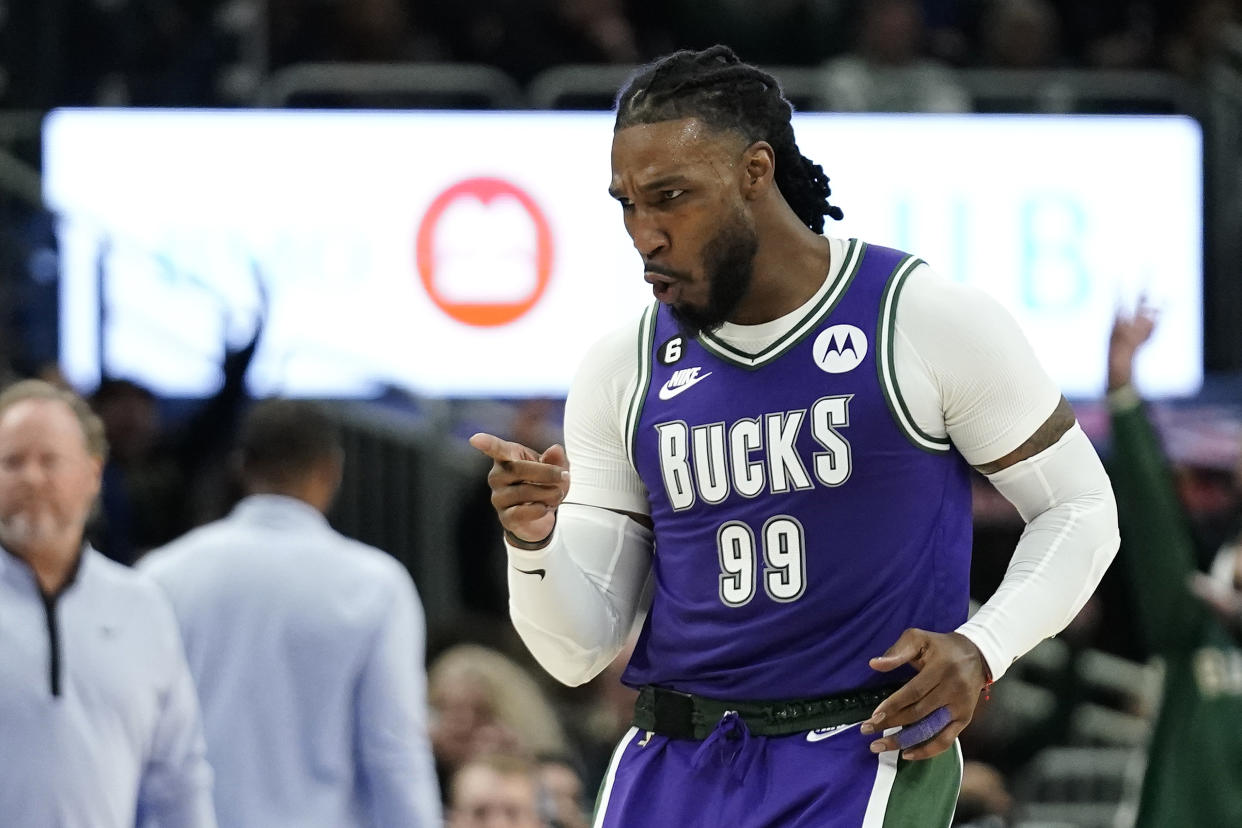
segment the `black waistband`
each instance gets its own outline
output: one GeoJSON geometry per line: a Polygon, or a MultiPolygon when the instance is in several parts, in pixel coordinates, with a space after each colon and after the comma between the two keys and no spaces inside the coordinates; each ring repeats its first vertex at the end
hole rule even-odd
{"type": "Polygon", "coordinates": [[[635,706],[634,727],[680,739],[705,739],[728,711],[735,711],[755,735],[778,736],[854,723],[869,718],[875,707],[902,685],[898,684],[855,690],[823,698],[794,700],[745,702],[718,700],[649,685],[641,688],[635,706]]]}

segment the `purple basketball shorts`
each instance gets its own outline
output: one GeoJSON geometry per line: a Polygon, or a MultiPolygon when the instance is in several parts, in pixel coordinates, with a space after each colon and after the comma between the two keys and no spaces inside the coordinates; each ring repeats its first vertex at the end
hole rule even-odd
{"type": "Polygon", "coordinates": [[[957,747],[929,760],[903,761],[895,750],[877,756],[868,749],[876,735],[862,736],[856,724],[778,737],[754,736],[737,717],[727,715],[710,735],[702,741],[672,739],[632,728],[618,745],[600,791],[594,828],[722,828],[937,828],[950,825],[961,781],[961,753],[957,747]]]}

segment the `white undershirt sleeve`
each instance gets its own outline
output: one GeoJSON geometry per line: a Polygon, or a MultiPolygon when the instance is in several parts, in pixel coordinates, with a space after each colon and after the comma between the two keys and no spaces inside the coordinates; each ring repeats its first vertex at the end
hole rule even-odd
{"type": "MultiPolygon", "coordinates": [[[[978,467],[993,462],[1019,447],[1044,424],[1061,400],[1060,390],[1047,374],[1013,317],[997,302],[979,289],[954,283],[924,266],[910,274],[897,303],[894,361],[898,386],[919,429],[934,436],[946,436],[969,463],[978,467]]],[[[1089,440],[1076,423],[1055,445],[988,478],[1016,507],[1027,524],[998,590],[959,631],[979,647],[995,680],[1005,673],[1012,661],[1068,624],[1095,589],[1118,547],[1116,508],[1109,480],[1089,440]]]]}
{"type": "Polygon", "coordinates": [[[559,681],[572,686],[582,684],[601,672],[620,652],[640,612],[651,567],[652,532],[625,515],[596,507],[565,503],[559,509],[551,542],[541,550],[529,551],[508,546],[509,566],[510,615],[520,636],[540,665],[559,681]]]}
{"type": "Polygon", "coordinates": [[[570,465],[570,487],[566,502],[588,504],[618,511],[645,514],[649,512],[646,489],[630,461],[626,446],[623,419],[634,394],[638,376],[638,323],[631,324],[605,337],[588,351],[574,377],[566,403],[564,426],[565,445],[570,465]]]}
{"type": "Polygon", "coordinates": [[[958,631],[978,646],[995,680],[1001,676],[1013,661],[1044,639],[1061,631],[1074,618],[1095,589],[1119,547],[1117,509],[1110,481],[1091,443],[1076,423],[1056,444],[987,478],[1017,508],[1026,525],[1003,579],[993,596],[958,631]]]}
{"type": "Polygon", "coordinates": [[[541,550],[527,551],[509,546],[510,615],[520,636],[542,667],[561,682],[576,686],[595,676],[617,656],[643,608],[652,557],[652,532],[621,512],[645,515],[649,509],[645,488],[627,455],[623,419],[638,382],[638,321],[604,338],[587,352],[573,381],[566,405],[564,432],[570,468],[570,491],[557,513],[557,524],[550,543],[541,550]]]}
{"type": "Polygon", "coordinates": [[[906,279],[898,299],[894,341],[896,382],[918,428],[933,437],[947,437],[970,464],[977,466],[997,460],[1022,444],[1043,424],[1059,403],[1061,391],[1045,370],[1012,315],[994,299],[977,288],[953,282],[922,265],[906,279]]]}

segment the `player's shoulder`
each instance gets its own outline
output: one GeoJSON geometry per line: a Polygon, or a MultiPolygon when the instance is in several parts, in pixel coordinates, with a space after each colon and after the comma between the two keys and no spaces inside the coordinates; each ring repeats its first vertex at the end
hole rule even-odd
{"type": "Polygon", "coordinates": [[[925,261],[919,260],[918,264],[904,277],[895,298],[898,325],[915,318],[927,319],[941,326],[951,319],[955,324],[968,322],[977,315],[1008,315],[1002,305],[982,288],[950,278],[925,261]]]}
{"type": "Polygon", "coordinates": [[[640,346],[645,328],[650,324],[651,315],[655,313],[655,304],[625,322],[606,331],[586,348],[578,372],[605,372],[610,373],[622,370],[627,366],[636,367],[640,358],[640,346]]]}

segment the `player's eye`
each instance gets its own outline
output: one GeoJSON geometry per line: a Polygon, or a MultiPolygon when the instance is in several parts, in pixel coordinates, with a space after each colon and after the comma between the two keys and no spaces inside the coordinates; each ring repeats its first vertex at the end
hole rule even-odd
{"type": "Polygon", "coordinates": [[[682,189],[671,189],[667,190],[662,190],[660,194],[662,201],[670,201],[675,199],[682,195],[685,191],[682,189]]]}

